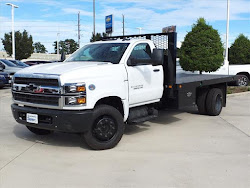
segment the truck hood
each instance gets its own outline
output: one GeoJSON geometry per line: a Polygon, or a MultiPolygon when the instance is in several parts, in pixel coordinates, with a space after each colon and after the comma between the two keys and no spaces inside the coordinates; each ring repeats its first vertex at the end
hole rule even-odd
{"type": "Polygon", "coordinates": [[[91,62],[85,61],[87,62],[66,62],[54,63],[38,65],[28,67],[18,72],[18,74],[24,75],[27,74],[42,74],[53,75],[57,75],[59,76],[63,74],[72,72],[80,69],[84,69],[88,67],[92,67],[100,65],[108,64],[110,63],[104,62],[91,62]]]}
{"type": "Polygon", "coordinates": [[[94,80],[99,79],[103,80],[108,79],[112,79],[120,77],[124,80],[126,80],[126,74],[125,67],[121,64],[114,64],[106,62],[62,62],[60,63],[54,63],[41,65],[37,65],[23,69],[24,70],[18,71],[15,75],[15,77],[31,77],[49,78],[60,77],[61,84],[67,83],[71,83],[86,82],[89,80],[93,81],[94,80]]]}

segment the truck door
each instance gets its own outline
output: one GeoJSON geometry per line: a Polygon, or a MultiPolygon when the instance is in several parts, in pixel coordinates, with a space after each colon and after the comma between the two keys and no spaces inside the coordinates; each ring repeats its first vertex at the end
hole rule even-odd
{"type": "Polygon", "coordinates": [[[153,102],[158,100],[162,97],[163,89],[163,70],[162,66],[152,66],[152,64],[148,63],[142,63],[146,61],[144,60],[150,60],[147,62],[150,62],[151,58],[151,49],[148,43],[140,43],[135,46],[132,51],[130,55],[129,59],[136,59],[137,62],[142,62],[141,64],[139,63],[135,65],[128,65],[127,68],[128,73],[129,91],[129,102],[130,106],[135,106],[139,105],[153,102]]]}

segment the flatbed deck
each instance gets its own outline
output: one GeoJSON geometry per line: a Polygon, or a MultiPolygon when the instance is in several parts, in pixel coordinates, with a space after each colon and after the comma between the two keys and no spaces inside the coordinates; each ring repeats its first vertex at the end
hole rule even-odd
{"type": "Polygon", "coordinates": [[[195,105],[197,101],[197,99],[201,92],[205,90],[208,91],[212,88],[218,88],[222,91],[223,95],[223,106],[227,105],[226,104],[226,97],[227,83],[232,82],[236,79],[236,76],[226,75],[221,75],[205,74],[199,75],[201,74],[179,73],[181,74],[176,74],[176,80],[174,90],[169,89],[169,85],[166,85],[165,95],[163,96],[163,100],[166,107],[169,108],[182,109],[182,108],[195,105]],[[173,91],[173,93],[170,92],[173,91]]]}
{"type": "Polygon", "coordinates": [[[201,74],[189,74],[181,73],[176,75],[176,84],[181,85],[179,84],[184,84],[193,83],[202,82],[202,85],[208,85],[212,83],[213,84],[227,82],[235,81],[234,80],[235,77],[231,75],[221,75],[205,74],[199,75],[201,74]]]}

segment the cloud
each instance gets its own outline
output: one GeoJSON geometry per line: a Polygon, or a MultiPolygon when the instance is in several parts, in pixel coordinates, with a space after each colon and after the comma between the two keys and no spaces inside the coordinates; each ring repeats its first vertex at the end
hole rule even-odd
{"type": "MultiPolygon", "coordinates": [[[[38,20],[28,21],[30,20],[20,20],[15,22],[15,31],[19,31],[18,30],[22,32],[24,29],[28,31],[28,33],[32,35],[33,37],[33,41],[36,42],[40,42],[44,44],[49,52],[53,52],[54,51],[53,46],[52,47],[53,42],[57,40],[57,33],[60,33],[59,38],[59,40],[63,40],[67,38],[72,38],[76,40],[77,38],[77,29],[76,24],[69,22],[53,22],[38,20]]],[[[8,18],[4,17],[1,17],[0,20],[5,20],[5,22],[4,27],[1,27],[0,34],[0,38],[3,38],[3,33],[9,33],[11,30],[11,22],[8,18]]],[[[0,48],[1,51],[3,47],[1,43],[0,48]]]]}
{"type": "Polygon", "coordinates": [[[78,14],[79,11],[81,15],[84,16],[91,16],[94,14],[91,12],[85,11],[80,9],[72,8],[63,8],[62,11],[66,14],[78,14]]]}
{"type": "MultiPolygon", "coordinates": [[[[220,30],[221,37],[225,32],[225,25],[227,0],[142,0],[104,0],[100,1],[96,1],[96,32],[104,32],[105,28],[104,21],[104,17],[110,14],[114,15],[114,31],[113,35],[122,35],[122,14],[125,14],[125,30],[126,34],[134,34],[138,33],[137,27],[142,27],[144,33],[162,32],[161,31],[163,27],[171,25],[177,25],[178,37],[178,45],[182,41],[187,32],[191,29],[191,25],[200,17],[204,17],[210,24],[219,23],[220,21],[223,25],[216,25],[215,28],[220,30]]],[[[16,19],[16,30],[20,30],[27,29],[32,36],[35,42],[39,41],[45,44],[49,51],[53,52],[52,44],[56,39],[57,33],[60,32],[60,39],[72,38],[77,40],[77,24],[76,15],[80,10],[81,14],[81,46],[89,41],[93,30],[92,17],[92,0],[65,1],[47,0],[33,0],[32,2],[29,0],[11,0],[7,2],[17,2],[21,4],[24,3],[26,7],[28,4],[34,6],[46,5],[46,7],[41,10],[40,18],[33,15],[29,20],[20,18],[16,19]],[[71,19],[73,15],[75,19],[71,19]]],[[[245,21],[249,20],[250,4],[250,0],[231,0],[230,19],[238,21],[240,20],[245,21]]],[[[9,32],[11,28],[11,20],[1,14],[2,18],[0,20],[4,20],[0,27],[0,38],[2,38],[4,32],[9,32]]],[[[230,37],[230,40],[235,40],[232,38],[238,35],[237,31],[231,32],[230,33],[233,37],[230,37]]],[[[2,48],[2,44],[0,44],[0,49],[2,48]]],[[[30,14],[28,12],[24,14],[30,14]]]]}

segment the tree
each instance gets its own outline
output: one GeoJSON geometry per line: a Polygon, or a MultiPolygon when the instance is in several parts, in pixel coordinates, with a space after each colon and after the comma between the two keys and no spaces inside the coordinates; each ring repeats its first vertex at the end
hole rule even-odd
{"type": "Polygon", "coordinates": [[[224,58],[223,55],[223,51],[224,51],[223,47],[218,31],[212,28],[213,27],[207,24],[204,18],[199,18],[194,26],[193,24],[192,31],[187,34],[181,47],[180,52],[181,52],[180,57],[180,64],[183,69],[187,71],[199,71],[201,75],[202,71],[208,72],[212,72],[218,70],[222,66],[224,58]]]}
{"type": "Polygon", "coordinates": [[[250,41],[247,37],[242,34],[240,34],[236,39],[230,48],[229,53],[229,60],[230,64],[250,64],[250,41]]]}
{"type": "MultiPolygon", "coordinates": [[[[67,39],[63,41],[59,41],[59,53],[61,54],[63,51],[67,56],[67,54],[71,54],[75,52],[78,48],[78,45],[75,40],[71,39],[67,39]]],[[[57,41],[55,41],[53,45],[55,50],[55,53],[57,53],[57,41]]]]}
{"type": "MultiPolygon", "coordinates": [[[[20,31],[16,31],[15,34],[15,46],[16,58],[17,60],[26,59],[31,56],[31,55],[34,51],[33,42],[32,36],[28,34],[29,33],[25,30],[21,33],[20,31]]],[[[5,51],[11,56],[12,54],[12,32],[8,33],[5,33],[4,38],[5,39],[1,39],[4,46],[5,51]]]]}
{"type": "Polygon", "coordinates": [[[177,48],[176,55],[177,58],[180,58],[180,48],[177,48]]]}
{"type": "Polygon", "coordinates": [[[37,43],[34,43],[34,52],[37,53],[46,53],[47,51],[44,45],[39,42],[35,42],[37,43]]]}
{"type": "Polygon", "coordinates": [[[103,32],[102,34],[100,33],[96,33],[95,36],[93,32],[91,39],[90,40],[90,42],[100,41],[102,37],[107,37],[107,34],[103,32]]]}

